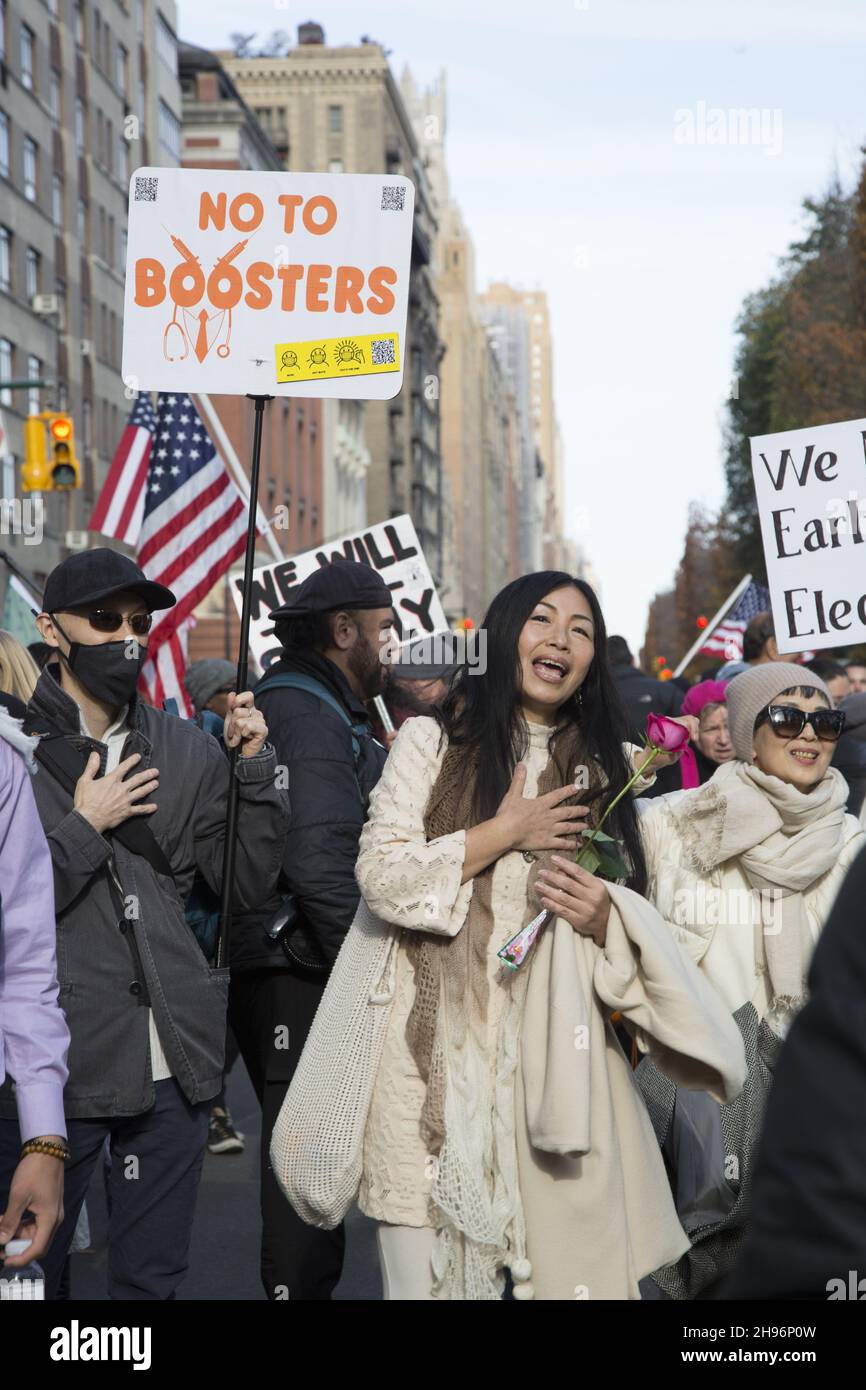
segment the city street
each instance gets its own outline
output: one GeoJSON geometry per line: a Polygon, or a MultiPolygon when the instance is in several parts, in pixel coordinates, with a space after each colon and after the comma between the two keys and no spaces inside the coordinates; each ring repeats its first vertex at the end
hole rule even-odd
{"type": "MultiPolygon", "coordinates": [[[[245,1135],[245,1151],[239,1155],[207,1155],[198,1200],[190,1258],[190,1271],[177,1296],[181,1300],[265,1300],[258,1269],[260,1229],[258,1182],[259,1107],[242,1062],[238,1061],[229,1079],[228,1102],[235,1125],[245,1135]]],[[[72,1300],[107,1300],[106,1210],[101,1170],[94,1175],[87,1201],[93,1249],[72,1255],[72,1300]]],[[[381,1300],[382,1294],[375,1240],[375,1224],[354,1209],[347,1224],[347,1254],[343,1277],[334,1295],[337,1300],[381,1300]]]]}

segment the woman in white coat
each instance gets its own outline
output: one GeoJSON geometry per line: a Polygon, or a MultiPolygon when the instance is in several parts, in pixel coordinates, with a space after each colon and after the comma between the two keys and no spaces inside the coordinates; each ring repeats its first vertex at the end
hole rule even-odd
{"type": "Polygon", "coordinates": [[[689,1247],[676,1215],[656,1139],[610,1017],[617,1012],[671,1076],[730,1100],[746,1077],[741,1039],[726,1010],[643,898],[644,862],[633,804],[624,798],[606,823],[626,844],[635,892],[575,870],[568,899],[559,891],[557,870],[597,811],[599,794],[624,785],[631,772],[622,743],[623,718],[607,665],[603,617],[591,588],[561,572],[543,572],[514,581],[495,598],[485,619],[488,668],[462,671],[439,719],[419,717],[402,726],[373,797],[356,867],[363,903],[338,958],[277,1125],[271,1149],[274,1172],[298,1212],[314,1225],[335,1226],[353,1199],[378,1222],[386,1299],[497,1299],[509,1268],[518,1299],[638,1298],[638,1280],[689,1247]],[[521,968],[510,970],[497,954],[543,907],[552,916],[521,968]]]}
{"type": "Polygon", "coordinates": [[[747,1220],[752,1155],[759,1136],[764,1103],[781,1042],[803,1001],[812,951],[850,864],[866,841],[858,821],[845,810],[848,789],[843,777],[830,764],[844,721],[823,681],[805,668],[778,661],[759,665],[735,677],[727,689],[729,723],[735,754],[703,787],[638,803],[649,877],[648,894],[673,934],[721,996],[743,1031],[750,1068],[750,1081],[732,1106],[703,1106],[679,1093],[645,1061],[637,1073],[671,1166],[678,1171],[678,1213],[692,1236],[692,1249],[674,1267],[657,1271],[654,1280],[671,1297],[707,1296],[734,1264],[747,1220]]]}

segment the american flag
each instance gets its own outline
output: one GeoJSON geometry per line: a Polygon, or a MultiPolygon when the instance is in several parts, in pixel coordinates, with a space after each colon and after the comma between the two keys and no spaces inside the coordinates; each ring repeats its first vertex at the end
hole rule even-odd
{"type": "Polygon", "coordinates": [[[144,512],[145,487],[154,433],[157,427],[157,417],[149,393],[138,394],[132,411],[117,448],[88,528],[119,540],[131,546],[136,546],[144,512]]]}
{"type": "Polygon", "coordinates": [[[136,545],[139,565],[148,577],[170,588],[178,601],[172,609],[157,611],[148,644],[148,658],[141,673],[140,688],[157,708],[173,697],[182,711],[193,713],[183,682],[188,632],[194,610],[245,548],[247,507],[210,438],[188,394],[159,394],[156,411],[141,404],[150,398],[138,396],[89,527],[136,545]],[[141,432],[150,436],[149,442],[140,438],[141,432]],[[123,450],[126,461],[117,466],[123,450]]]}
{"type": "Polygon", "coordinates": [[[752,582],[748,586],[735,606],[709,636],[700,649],[700,654],[723,655],[726,660],[742,660],[744,630],[748,624],[759,612],[771,612],[770,594],[767,588],[752,582]]]}

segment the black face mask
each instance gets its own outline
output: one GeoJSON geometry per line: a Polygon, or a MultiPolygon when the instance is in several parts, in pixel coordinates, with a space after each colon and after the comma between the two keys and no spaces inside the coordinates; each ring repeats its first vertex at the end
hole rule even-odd
{"type": "Polygon", "coordinates": [[[147,656],[147,649],[133,638],[96,645],[87,645],[70,641],[54,617],[55,625],[70,644],[68,656],[61,655],[69,669],[93,697],[112,707],[119,707],[128,703],[135,693],[139,674],[147,656]]]}

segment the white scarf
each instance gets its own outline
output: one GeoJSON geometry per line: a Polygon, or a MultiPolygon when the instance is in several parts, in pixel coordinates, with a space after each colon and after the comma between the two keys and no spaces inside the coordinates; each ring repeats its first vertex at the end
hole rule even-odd
{"type": "Polygon", "coordinates": [[[769,1014],[781,1016],[802,1006],[812,942],[802,893],[832,868],[842,851],[848,787],[842,775],[831,766],[820,783],[807,793],[742,761],[736,760],[721,765],[706,785],[685,798],[672,816],[695,867],[705,872],[736,858],[754,889],[774,894],[773,914],[764,914],[764,942],[772,992],[769,1014]]]}

